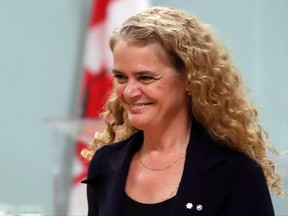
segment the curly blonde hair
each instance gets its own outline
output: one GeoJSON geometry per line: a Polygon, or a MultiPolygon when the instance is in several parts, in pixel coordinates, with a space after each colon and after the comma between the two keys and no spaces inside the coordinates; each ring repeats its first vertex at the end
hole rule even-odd
{"type": "MultiPolygon", "coordinates": [[[[275,173],[275,164],[266,157],[266,148],[276,154],[275,148],[268,141],[266,132],[258,121],[257,110],[248,100],[243,83],[233,62],[230,58],[224,46],[218,41],[216,37],[209,28],[195,17],[183,11],[177,9],[162,7],[152,7],[128,19],[119,28],[115,29],[110,39],[110,48],[113,52],[115,46],[119,40],[124,39],[129,43],[146,44],[157,42],[163,47],[178,72],[185,73],[190,84],[191,101],[190,102],[191,113],[199,123],[203,125],[213,139],[230,148],[244,153],[254,160],[262,167],[268,184],[270,189],[274,190],[279,194],[283,192],[281,186],[281,179],[279,175],[275,173]]],[[[86,159],[90,160],[99,147],[127,138],[139,130],[129,124],[125,110],[113,90],[106,103],[106,110],[102,114],[106,126],[103,132],[97,132],[92,142],[88,148],[83,150],[82,154],[86,159]]]]}

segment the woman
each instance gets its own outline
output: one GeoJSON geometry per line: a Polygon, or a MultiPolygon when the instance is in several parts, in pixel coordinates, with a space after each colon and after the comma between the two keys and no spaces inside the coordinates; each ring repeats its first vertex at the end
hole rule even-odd
{"type": "Polygon", "coordinates": [[[87,182],[87,191],[89,210],[88,215],[192,215],[270,216],[274,213],[268,188],[281,192],[280,178],[274,171],[274,165],[266,156],[265,148],[274,149],[265,139],[266,133],[257,119],[257,111],[246,99],[244,88],[238,73],[224,48],[207,27],[194,17],[180,10],[162,7],[155,7],[146,10],[130,18],[119,28],[114,31],[110,40],[110,46],[113,56],[114,89],[107,101],[106,110],[103,115],[107,128],[101,133],[96,133],[95,138],[89,147],[82,152],[84,157],[91,160],[87,182]]]}

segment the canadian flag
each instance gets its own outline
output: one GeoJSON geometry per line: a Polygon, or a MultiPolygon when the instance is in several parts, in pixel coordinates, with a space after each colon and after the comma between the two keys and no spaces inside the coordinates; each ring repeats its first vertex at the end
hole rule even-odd
{"type": "MultiPolygon", "coordinates": [[[[97,119],[102,109],[105,100],[112,86],[112,77],[110,71],[112,64],[112,57],[108,45],[109,38],[114,28],[122,24],[123,21],[129,17],[146,8],[150,5],[149,0],[92,0],[90,22],[86,40],[84,60],[83,79],[81,93],[80,105],[81,113],[81,118],[86,119],[97,119]]],[[[80,154],[83,147],[86,147],[87,144],[82,141],[77,141],[75,151],[75,158],[74,163],[72,188],[70,194],[70,200],[68,210],[68,215],[87,215],[86,190],[86,186],[80,183],[82,180],[86,178],[87,174],[88,163],[84,161],[80,154]]]]}

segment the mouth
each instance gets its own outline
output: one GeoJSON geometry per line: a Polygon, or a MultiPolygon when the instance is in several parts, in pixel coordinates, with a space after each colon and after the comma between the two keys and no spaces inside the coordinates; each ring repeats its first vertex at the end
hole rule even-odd
{"type": "Polygon", "coordinates": [[[147,107],[148,106],[149,106],[153,103],[138,103],[136,104],[128,104],[129,110],[132,111],[139,111],[147,107]]]}

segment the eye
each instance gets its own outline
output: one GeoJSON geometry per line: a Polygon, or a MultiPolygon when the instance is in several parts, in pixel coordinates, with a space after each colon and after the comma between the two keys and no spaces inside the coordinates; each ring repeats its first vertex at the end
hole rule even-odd
{"type": "Polygon", "coordinates": [[[156,80],[157,79],[151,76],[143,75],[142,75],[138,77],[138,79],[141,83],[146,84],[152,83],[152,82],[156,80]]]}
{"type": "Polygon", "coordinates": [[[124,75],[119,73],[115,73],[114,75],[114,79],[116,79],[118,83],[125,83],[127,80],[127,76],[124,75]]]}

